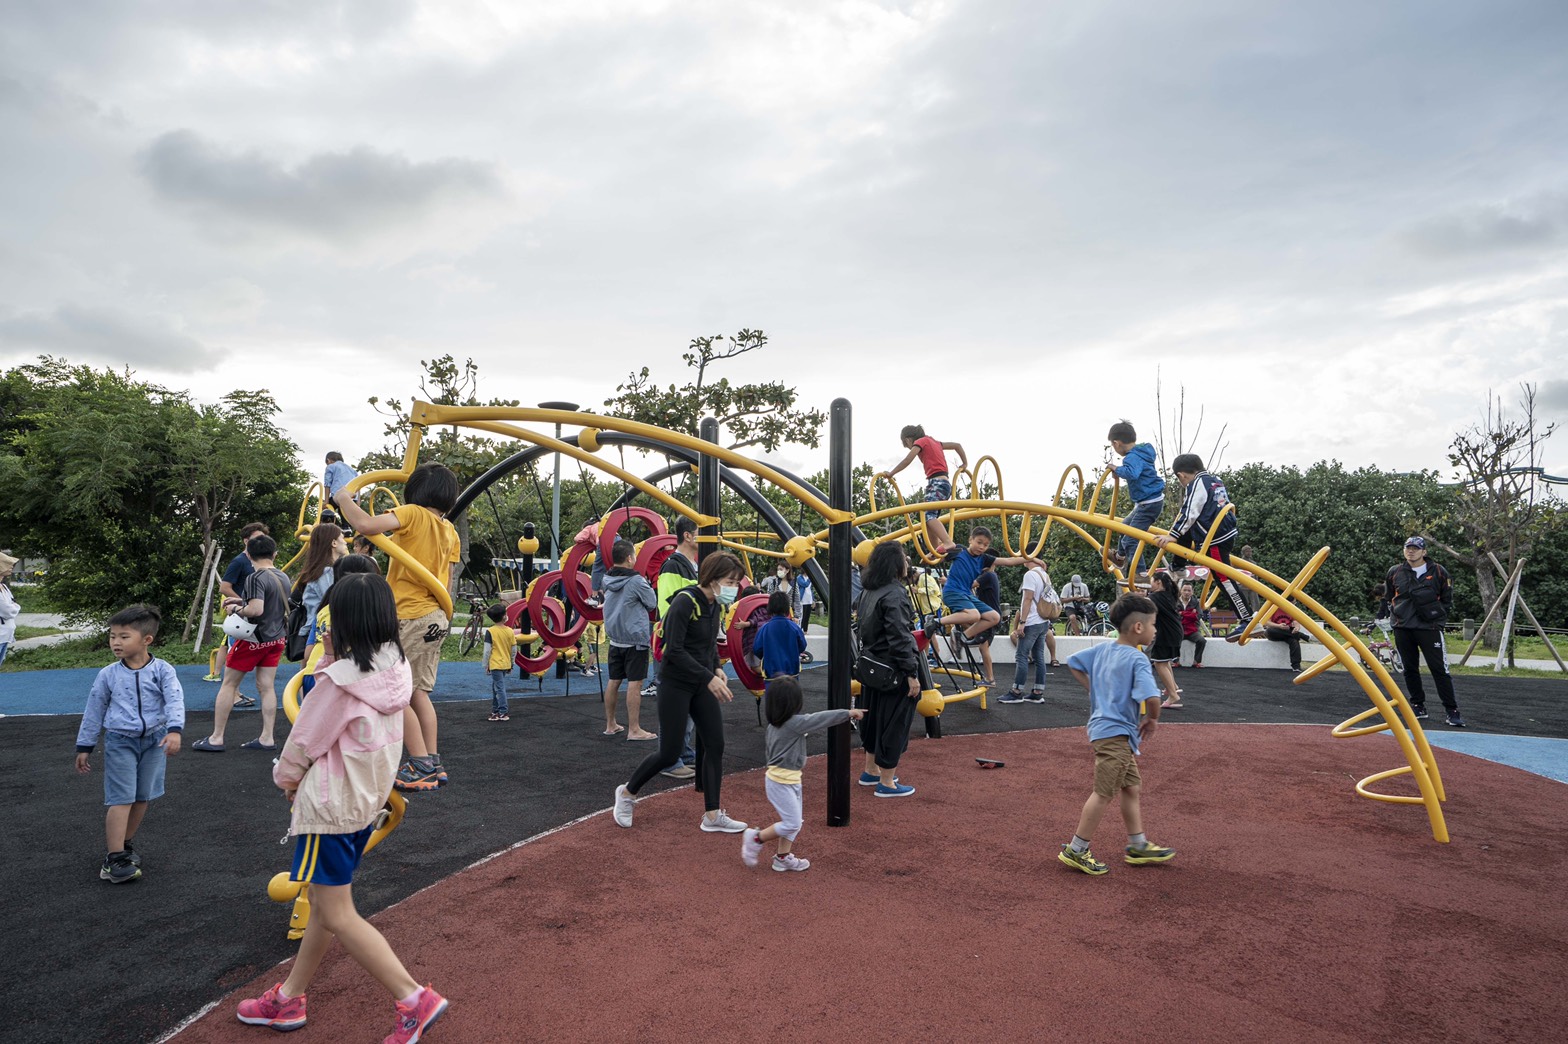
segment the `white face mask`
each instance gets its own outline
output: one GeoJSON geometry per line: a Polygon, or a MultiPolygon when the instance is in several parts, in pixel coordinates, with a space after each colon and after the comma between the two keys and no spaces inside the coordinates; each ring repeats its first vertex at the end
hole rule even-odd
{"type": "Polygon", "coordinates": [[[717,599],[720,604],[727,605],[732,604],[736,599],[738,591],[738,587],[734,585],[719,585],[717,592],[717,599]]]}
{"type": "Polygon", "coordinates": [[[787,569],[779,569],[777,572],[777,576],[781,579],[785,578],[787,575],[787,569]]]}

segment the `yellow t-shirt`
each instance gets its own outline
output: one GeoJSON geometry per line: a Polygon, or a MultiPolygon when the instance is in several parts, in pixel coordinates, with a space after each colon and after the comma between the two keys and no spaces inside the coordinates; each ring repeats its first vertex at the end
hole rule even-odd
{"type": "Polygon", "coordinates": [[[777,766],[769,766],[765,774],[766,778],[772,781],[788,785],[801,784],[804,770],[796,769],[790,769],[777,766]]]}
{"type": "Polygon", "coordinates": [[[516,641],[516,633],[503,622],[492,625],[487,630],[490,639],[491,653],[486,665],[486,670],[509,670],[512,664],[516,641]]]}
{"type": "MultiPolygon", "coordinates": [[[[400,526],[388,536],[445,585],[450,583],[450,563],[460,560],[460,548],[456,530],[450,522],[427,509],[417,505],[401,505],[392,510],[400,526]]],[[[393,592],[399,620],[415,620],[439,609],[440,605],[425,583],[394,557],[388,566],[387,579],[393,592]]]]}

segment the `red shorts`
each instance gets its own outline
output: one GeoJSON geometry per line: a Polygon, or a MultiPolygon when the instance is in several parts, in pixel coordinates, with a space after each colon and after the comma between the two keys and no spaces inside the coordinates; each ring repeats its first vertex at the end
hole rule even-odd
{"type": "Polygon", "coordinates": [[[233,669],[241,673],[246,673],[259,667],[278,667],[286,640],[280,639],[266,644],[259,644],[245,640],[238,640],[229,651],[225,662],[227,668],[233,669]]]}

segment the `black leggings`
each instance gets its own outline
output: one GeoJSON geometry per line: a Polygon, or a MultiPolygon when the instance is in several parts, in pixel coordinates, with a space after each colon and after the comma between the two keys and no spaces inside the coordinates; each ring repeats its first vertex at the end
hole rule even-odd
{"type": "Polygon", "coordinates": [[[1415,709],[1422,709],[1425,704],[1425,696],[1419,672],[1420,659],[1424,658],[1435,684],[1439,698],[1446,710],[1452,712],[1458,709],[1451,675],[1448,670],[1443,632],[1438,629],[1419,629],[1394,627],[1393,640],[1404,667],[1404,674],[1410,702],[1415,709]]]}
{"type": "Polygon", "coordinates": [[[660,686],[658,697],[659,738],[658,749],[639,764],[626,785],[628,791],[634,795],[660,771],[678,761],[683,749],[687,718],[694,722],[696,737],[697,769],[696,786],[704,795],[706,811],[719,810],[724,740],[722,716],[718,701],[706,687],[695,691],[685,683],[666,679],[660,686]]]}

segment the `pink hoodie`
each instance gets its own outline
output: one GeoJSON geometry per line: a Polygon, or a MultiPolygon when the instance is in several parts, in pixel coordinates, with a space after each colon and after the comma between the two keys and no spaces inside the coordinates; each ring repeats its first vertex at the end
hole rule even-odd
{"type": "Polygon", "coordinates": [[[387,644],[376,652],[369,672],[362,671],[350,660],[329,661],[317,667],[314,687],[304,703],[274,769],[274,780],[281,789],[298,788],[293,805],[291,832],[296,835],[354,833],[373,822],[391,791],[401,754],[403,734],[403,711],[409,704],[412,691],[411,670],[395,645],[387,644]]]}

